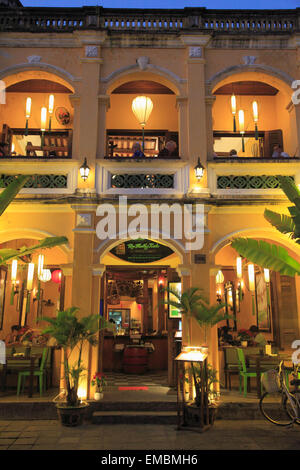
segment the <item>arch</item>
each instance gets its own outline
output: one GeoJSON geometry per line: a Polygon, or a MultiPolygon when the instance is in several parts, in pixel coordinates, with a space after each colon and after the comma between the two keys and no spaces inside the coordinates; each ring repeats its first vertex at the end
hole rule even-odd
{"type": "Polygon", "coordinates": [[[264,227],[262,228],[258,227],[256,228],[248,228],[235,231],[228,234],[221,238],[212,246],[210,250],[210,254],[215,257],[216,255],[221,249],[230,244],[233,238],[243,237],[259,239],[266,239],[274,242],[278,244],[282,245],[286,248],[292,251],[295,255],[300,256],[300,246],[298,247],[288,236],[275,231],[272,227],[268,228],[264,227]]]}
{"type": "MultiPolygon", "coordinates": [[[[181,265],[184,261],[185,253],[184,247],[179,241],[172,239],[173,240],[167,239],[162,239],[163,235],[160,231],[157,238],[149,236],[148,232],[142,233],[140,233],[141,238],[146,238],[153,241],[160,243],[167,246],[173,250],[175,254],[179,257],[181,265]]],[[[119,233],[119,238],[115,240],[107,239],[102,241],[96,249],[95,251],[98,255],[102,251],[99,262],[101,265],[103,259],[110,251],[113,248],[119,244],[126,241],[131,240],[131,238],[127,237],[122,239],[122,233],[119,233]]]]}
{"type": "Polygon", "coordinates": [[[291,76],[279,69],[267,65],[257,64],[249,65],[243,64],[245,65],[236,65],[228,67],[211,76],[206,83],[211,93],[213,93],[217,87],[219,87],[222,82],[222,85],[233,81],[237,81],[246,74],[249,78],[255,81],[262,81],[271,85],[286,93],[290,96],[293,91],[291,87],[294,80],[291,76]]]}
{"type": "Polygon", "coordinates": [[[105,78],[104,77],[101,81],[106,84],[105,94],[110,94],[116,88],[125,83],[129,81],[140,80],[148,80],[160,83],[171,89],[176,95],[182,94],[181,85],[187,81],[182,79],[172,72],[168,70],[161,67],[150,64],[147,66],[147,70],[141,71],[138,65],[134,65],[126,67],[121,68],[113,72],[105,78]]]}
{"type": "Polygon", "coordinates": [[[76,81],[75,77],[65,70],[59,67],[45,63],[39,62],[37,63],[28,63],[18,64],[4,69],[0,71],[0,80],[4,80],[6,87],[7,87],[21,81],[25,79],[35,78],[44,78],[49,80],[55,81],[72,89],[72,92],[75,93],[75,83],[78,79],[76,81]]]}
{"type": "MultiPolygon", "coordinates": [[[[0,230],[0,243],[3,243],[18,239],[27,238],[36,240],[40,240],[47,237],[55,237],[58,235],[46,231],[40,230],[33,228],[25,228],[16,228],[9,230],[10,229],[4,230],[0,230]]],[[[57,246],[58,250],[59,249],[69,258],[72,252],[69,243],[57,246]]]]}

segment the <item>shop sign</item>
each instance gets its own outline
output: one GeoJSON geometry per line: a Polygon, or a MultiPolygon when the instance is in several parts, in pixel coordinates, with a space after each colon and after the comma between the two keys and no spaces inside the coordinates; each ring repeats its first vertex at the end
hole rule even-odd
{"type": "Polygon", "coordinates": [[[119,244],[110,251],[112,254],[125,261],[133,263],[149,263],[157,261],[169,256],[173,253],[173,250],[168,247],[157,242],[146,239],[132,239],[119,244]]]}

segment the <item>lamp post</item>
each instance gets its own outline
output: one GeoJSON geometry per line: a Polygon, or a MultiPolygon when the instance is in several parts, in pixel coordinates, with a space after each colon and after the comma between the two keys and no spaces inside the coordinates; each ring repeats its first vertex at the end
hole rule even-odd
{"type": "Polygon", "coordinates": [[[135,98],[134,98],[132,102],[132,110],[142,128],[142,148],[144,152],[144,128],[151,114],[153,108],[153,104],[152,100],[148,97],[144,96],[139,96],[135,98]]]}

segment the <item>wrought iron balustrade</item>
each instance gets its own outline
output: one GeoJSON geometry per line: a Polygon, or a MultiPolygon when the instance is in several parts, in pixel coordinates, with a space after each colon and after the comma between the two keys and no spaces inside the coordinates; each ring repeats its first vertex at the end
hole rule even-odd
{"type": "MultiPolygon", "coordinates": [[[[51,174],[36,174],[32,175],[23,188],[32,188],[36,189],[40,188],[55,189],[67,189],[68,177],[69,176],[60,174],[61,175],[51,174]]],[[[0,177],[0,188],[4,188],[8,186],[14,179],[14,175],[8,175],[2,174],[0,177]]]]}
{"type": "Polygon", "coordinates": [[[111,174],[111,187],[120,189],[131,188],[143,188],[166,189],[170,189],[174,188],[174,174],[111,174]]]}
{"type": "MultiPolygon", "coordinates": [[[[217,178],[217,189],[237,189],[241,190],[250,189],[280,189],[280,185],[279,181],[277,177],[273,175],[218,175],[217,178]]],[[[288,177],[294,180],[293,175],[288,177]]]]}

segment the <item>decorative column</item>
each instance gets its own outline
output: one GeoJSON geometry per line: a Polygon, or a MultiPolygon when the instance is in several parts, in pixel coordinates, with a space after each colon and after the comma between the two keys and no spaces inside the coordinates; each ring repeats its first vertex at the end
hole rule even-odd
{"type": "Polygon", "coordinates": [[[178,111],[178,117],[179,139],[179,154],[181,158],[188,159],[189,155],[188,138],[188,110],[187,106],[188,100],[187,96],[176,96],[176,104],[178,111]]]}
{"type": "MultiPolygon", "coordinates": [[[[74,234],[74,250],[73,271],[72,294],[72,305],[80,308],[79,315],[82,317],[90,315],[93,311],[94,306],[92,301],[93,285],[93,273],[91,267],[93,263],[95,234],[94,223],[95,207],[91,205],[72,207],[75,212],[76,221],[76,225],[73,230],[74,234]]],[[[82,352],[83,367],[87,368],[87,373],[79,387],[87,394],[91,363],[91,353],[89,345],[85,344],[82,352]]]]}
{"type": "Polygon", "coordinates": [[[69,95],[70,102],[74,110],[73,119],[73,125],[72,146],[72,159],[80,161],[81,157],[80,152],[80,97],[81,96],[73,94],[75,95],[69,95]]]}
{"type": "Polygon", "coordinates": [[[110,95],[98,95],[98,134],[97,151],[96,158],[102,158],[107,155],[106,142],[106,114],[110,106],[110,95]]]}
{"type": "Polygon", "coordinates": [[[212,110],[216,97],[213,95],[207,93],[205,98],[206,110],[206,124],[207,146],[207,159],[209,160],[213,159],[214,151],[213,125],[212,110]]]}
{"type": "MultiPolygon", "coordinates": [[[[191,269],[190,265],[179,265],[176,270],[178,274],[181,279],[181,285],[182,293],[191,287],[191,269]]],[[[188,344],[188,325],[186,320],[183,315],[182,322],[182,345],[185,346],[188,344]]],[[[191,342],[191,337],[190,340],[191,342]]]]}
{"type": "MultiPolygon", "coordinates": [[[[291,135],[294,135],[295,137],[291,143],[295,146],[294,147],[289,149],[284,149],[291,155],[289,156],[294,156],[299,157],[300,155],[300,102],[299,104],[295,104],[291,101],[286,108],[289,113],[290,117],[290,125],[291,135]]],[[[299,95],[299,101],[300,99],[300,93],[299,95]]]]}

